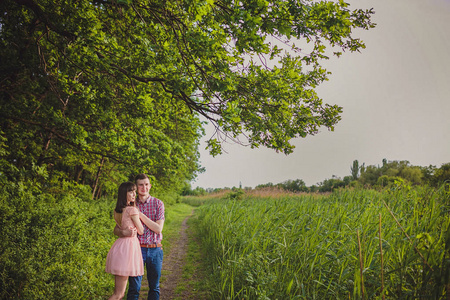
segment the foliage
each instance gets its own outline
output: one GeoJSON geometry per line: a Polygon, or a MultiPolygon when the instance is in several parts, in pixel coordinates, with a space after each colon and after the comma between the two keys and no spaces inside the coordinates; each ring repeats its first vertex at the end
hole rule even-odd
{"type": "MultiPolygon", "coordinates": [[[[20,169],[28,169],[33,165],[47,167],[51,180],[69,180],[92,186],[94,198],[115,190],[117,184],[140,172],[149,173],[163,188],[175,188],[180,181],[192,179],[201,169],[198,164],[198,140],[202,133],[200,121],[185,104],[172,97],[160,86],[141,83],[132,79],[124,70],[146,77],[152,68],[162,74],[168,72],[163,66],[172,62],[155,57],[150,45],[151,36],[142,31],[142,23],[132,17],[138,16],[130,6],[128,12],[113,2],[71,1],[9,1],[1,1],[0,51],[1,65],[0,101],[1,129],[10,151],[6,157],[7,161],[20,169]],[[156,60],[162,63],[159,68],[149,62],[156,60]]],[[[11,179],[17,174],[5,172],[11,179]]],[[[143,26],[150,29],[154,26],[143,26]]]]}
{"type": "Polygon", "coordinates": [[[103,271],[107,252],[115,239],[112,230],[114,223],[112,216],[115,201],[104,199],[92,202],[89,188],[75,184],[63,183],[58,193],[43,193],[31,182],[8,182],[3,179],[0,191],[0,225],[2,232],[0,239],[0,299],[103,299],[105,295],[112,292],[114,281],[112,276],[103,271]]]}
{"type": "Polygon", "coordinates": [[[179,193],[175,190],[168,190],[164,191],[159,190],[158,193],[154,193],[152,188],[151,194],[160,199],[164,202],[165,206],[169,206],[180,202],[181,201],[181,197],[179,193]]]}
{"type": "Polygon", "coordinates": [[[339,178],[335,177],[334,177],[330,179],[325,179],[324,181],[319,184],[318,191],[321,192],[330,192],[340,187],[344,187],[345,185],[344,181],[339,178]]]}
{"type": "Polygon", "coordinates": [[[447,169],[450,169],[450,163],[444,164],[439,168],[432,166],[426,167],[414,166],[409,163],[409,161],[388,161],[384,158],[382,166],[369,165],[364,169],[362,169],[360,178],[358,179],[362,185],[371,186],[381,185],[382,186],[389,182],[393,182],[395,178],[401,178],[414,185],[428,184],[437,187],[441,185],[447,180],[450,180],[450,172],[445,173],[447,169]]]}
{"type": "Polygon", "coordinates": [[[213,298],[224,299],[380,299],[383,293],[390,299],[402,299],[423,298],[442,299],[448,293],[446,286],[450,277],[450,268],[446,259],[450,253],[449,233],[450,219],[448,214],[450,199],[448,188],[444,186],[437,190],[425,187],[405,188],[399,185],[399,188],[378,192],[374,190],[339,190],[326,197],[316,198],[309,195],[293,197],[289,199],[257,198],[240,201],[211,201],[196,209],[196,230],[207,256],[206,260],[210,265],[212,293],[213,298]],[[384,293],[382,289],[381,274],[384,274],[384,293]],[[383,268],[381,268],[381,251],[383,255],[383,268]],[[382,235],[381,248],[379,237],[380,231],[382,235]]]}
{"type": "Polygon", "coordinates": [[[244,194],[244,190],[243,190],[240,188],[233,188],[232,191],[231,191],[227,194],[226,198],[230,200],[242,200],[244,194]]]}
{"type": "Polygon", "coordinates": [[[357,180],[358,179],[359,171],[360,173],[360,168],[358,160],[354,160],[351,168],[351,175],[353,180],[357,180]]]}
{"type": "Polygon", "coordinates": [[[307,192],[308,190],[305,183],[302,179],[297,179],[293,180],[287,180],[283,182],[277,184],[269,183],[264,184],[260,184],[255,187],[255,189],[278,188],[286,191],[295,192],[307,192]]]}
{"type": "Polygon", "coordinates": [[[275,186],[283,189],[287,191],[294,192],[304,192],[308,191],[308,189],[304,181],[300,179],[295,179],[297,180],[287,180],[275,186]]]}
{"type": "Polygon", "coordinates": [[[255,187],[255,189],[262,189],[275,187],[273,186],[275,185],[271,182],[264,184],[260,184],[255,187]]]}
{"type": "MultiPolygon", "coordinates": [[[[51,180],[71,180],[91,186],[93,198],[112,191],[111,181],[116,185],[133,174],[144,172],[150,174],[161,188],[178,188],[182,182],[193,179],[201,169],[198,163],[198,143],[202,132],[199,114],[217,126],[217,136],[209,140],[210,152],[215,155],[221,151],[219,138],[245,136],[252,147],[265,146],[286,153],[292,152],[291,138],[316,134],[321,125],[332,130],[340,118],[341,108],[335,105],[324,104],[313,90],[327,78],[327,72],[319,65],[320,59],[327,59],[326,46],[342,51],[358,51],[366,46],[351,34],[354,28],[368,29],[374,26],[369,19],[373,11],[359,9],[351,11],[346,2],[248,1],[137,1],[6,0],[0,2],[0,72],[1,130],[11,151],[4,158],[16,167],[28,169],[33,165],[46,166],[51,180]],[[297,39],[310,48],[296,45],[292,42],[297,39]]],[[[10,179],[16,175],[7,173],[10,179]]]]}
{"type": "Polygon", "coordinates": [[[181,196],[201,196],[206,194],[207,193],[205,189],[201,187],[197,187],[194,189],[192,189],[191,185],[188,183],[187,182],[181,191],[181,196]]]}
{"type": "MultiPolygon", "coordinates": [[[[2,179],[0,193],[0,226],[2,230],[0,237],[0,299],[105,299],[106,295],[112,294],[114,286],[114,277],[104,271],[106,256],[116,238],[112,232],[115,225],[112,213],[117,199],[105,198],[92,201],[90,187],[65,182],[59,187],[58,191],[54,190],[50,193],[45,193],[33,182],[9,182],[2,179]]],[[[186,216],[191,213],[192,207],[182,204],[166,205],[165,237],[171,240],[175,235],[177,227],[186,216]]],[[[165,244],[170,250],[170,244],[165,244]]]]}
{"type": "Polygon", "coordinates": [[[309,187],[310,192],[317,190],[320,192],[330,192],[337,188],[350,187],[386,188],[394,188],[400,185],[429,185],[434,187],[438,187],[443,184],[446,180],[450,180],[450,172],[446,171],[450,169],[450,164],[444,164],[439,168],[432,166],[427,167],[413,166],[407,161],[389,161],[383,158],[382,166],[368,165],[362,164],[360,167],[358,161],[354,160],[351,169],[351,176],[346,176],[342,179],[338,177],[334,176],[330,179],[325,179],[323,182],[319,183],[317,187],[313,186],[309,187]],[[361,174],[355,181],[355,177],[360,170],[361,174]]]}
{"type": "Polygon", "coordinates": [[[431,179],[431,181],[434,185],[438,185],[446,183],[450,183],[450,163],[444,163],[446,164],[442,164],[440,168],[435,170],[434,175],[431,179]]]}

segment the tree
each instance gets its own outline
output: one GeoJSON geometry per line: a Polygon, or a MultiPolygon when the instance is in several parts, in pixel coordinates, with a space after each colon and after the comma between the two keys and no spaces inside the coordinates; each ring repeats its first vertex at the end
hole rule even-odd
{"type": "Polygon", "coordinates": [[[373,185],[377,184],[383,186],[384,186],[393,182],[399,178],[401,178],[413,184],[419,185],[423,183],[424,178],[429,181],[432,176],[430,173],[425,178],[426,172],[433,172],[432,169],[426,169],[416,166],[411,166],[409,162],[405,160],[401,161],[387,161],[387,159],[383,159],[381,167],[372,165],[367,167],[368,168],[361,169],[361,175],[359,181],[364,185],[373,185]]]}
{"type": "Polygon", "coordinates": [[[274,184],[270,182],[265,184],[260,184],[255,187],[255,189],[259,189],[270,188],[274,187],[274,184]]]}
{"type": "Polygon", "coordinates": [[[276,185],[283,189],[288,191],[295,192],[306,192],[309,190],[308,189],[304,181],[300,179],[295,179],[297,180],[288,180],[276,185]]]}
{"type": "Polygon", "coordinates": [[[344,186],[350,186],[352,182],[353,180],[354,182],[353,176],[345,176],[343,179],[344,186]]]}
{"type": "Polygon", "coordinates": [[[433,178],[433,182],[435,186],[438,186],[445,183],[449,183],[450,181],[450,163],[443,163],[440,168],[435,170],[435,172],[433,178]]]}
{"type": "Polygon", "coordinates": [[[360,169],[358,160],[355,160],[354,159],[353,164],[351,168],[351,172],[352,178],[353,180],[357,180],[358,178],[358,176],[360,169]]]}
{"type": "Polygon", "coordinates": [[[345,187],[345,182],[341,179],[338,177],[334,176],[330,179],[326,179],[322,182],[320,184],[318,190],[320,192],[331,192],[335,189],[342,187],[345,187]]]}
{"type": "Polygon", "coordinates": [[[370,185],[372,186],[376,184],[379,177],[382,176],[382,171],[377,167],[373,165],[370,165],[366,167],[365,166],[364,171],[361,168],[361,174],[359,178],[359,180],[362,184],[363,185],[370,185]]]}
{"type": "Polygon", "coordinates": [[[1,128],[11,150],[6,159],[18,168],[28,168],[32,165],[48,166],[51,174],[89,183],[94,189],[117,171],[128,174],[146,172],[165,185],[173,185],[195,176],[200,168],[198,161],[198,142],[202,132],[199,115],[216,125],[216,135],[209,140],[208,147],[213,155],[220,153],[221,138],[244,138],[251,147],[265,146],[287,154],[293,151],[292,138],[316,134],[320,126],[332,129],[340,119],[341,107],[324,103],[313,90],[329,76],[320,65],[320,59],[328,59],[327,46],[331,46],[337,56],[343,51],[358,51],[366,46],[351,34],[354,28],[368,29],[374,26],[370,19],[373,10],[350,10],[348,3],[328,1],[319,2],[277,1],[191,1],[95,0],[91,1],[5,0],[0,3],[0,58],[2,62],[0,69],[1,128]],[[294,38],[305,45],[294,44],[294,38]]]}
{"type": "Polygon", "coordinates": [[[433,165],[428,165],[430,166],[422,167],[421,166],[421,170],[423,175],[423,181],[428,184],[433,185],[434,174],[437,168],[433,165]]]}
{"type": "Polygon", "coordinates": [[[422,184],[423,180],[423,176],[424,177],[420,167],[416,166],[409,166],[406,168],[402,169],[401,173],[400,171],[400,176],[413,184],[418,185],[422,184]]]}

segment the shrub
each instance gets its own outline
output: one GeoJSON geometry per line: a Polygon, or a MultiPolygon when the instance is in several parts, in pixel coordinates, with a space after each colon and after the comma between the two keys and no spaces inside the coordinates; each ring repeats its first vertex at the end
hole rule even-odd
{"type": "Polygon", "coordinates": [[[91,200],[87,187],[64,183],[57,188],[59,193],[42,192],[34,188],[32,182],[4,182],[0,194],[0,227],[2,231],[0,238],[0,299],[100,299],[112,292],[114,281],[110,274],[103,272],[107,252],[115,239],[113,233],[114,222],[111,216],[115,201],[109,199],[91,200]]]}

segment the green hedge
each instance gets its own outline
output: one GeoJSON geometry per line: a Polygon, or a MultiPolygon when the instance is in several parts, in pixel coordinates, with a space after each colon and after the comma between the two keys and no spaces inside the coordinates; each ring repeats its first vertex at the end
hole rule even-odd
{"type": "Polygon", "coordinates": [[[0,191],[0,299],[102,299],[113,291],[114,281],[113,276],[104,272],[106,255],[115,238],[113,232],[114,222],[112,216],[115,200],[111,199],[91,200],[90,189],[83,186],[64,183],[55,190],[44,192],[32,182],[15,182],[3,181],[0,191]]]}

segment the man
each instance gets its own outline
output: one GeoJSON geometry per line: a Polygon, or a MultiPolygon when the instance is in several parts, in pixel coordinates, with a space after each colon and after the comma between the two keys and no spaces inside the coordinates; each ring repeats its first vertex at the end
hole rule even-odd
{"type": "MultiPolygon", "coordinates": [[[[137,236],[140,242],[143,260],[146,268],[149,287],[148,300],[158,300],[160,295],[159,280],[160,280],[163,257],[163,252],[161,243],[162,237],[162,231],[165,219],[164,212],[164,203],[160,200],[154,197],[150,196],[149,192],[151,188],[150,180],[146,174],[138,174],[135,179],[138,194],[137,205],[140,212],[140,218],[144,226],[144,233],[137,236]]],[[[141,275],[136,277],[129,277],[129,286],[127,296],[127,300],[138,300],[142,279],[141,275]]],[[[128,229],[120,230],[117,225],[113,232],[120,237],[132,235],[132,231],[128,229]]]]}

